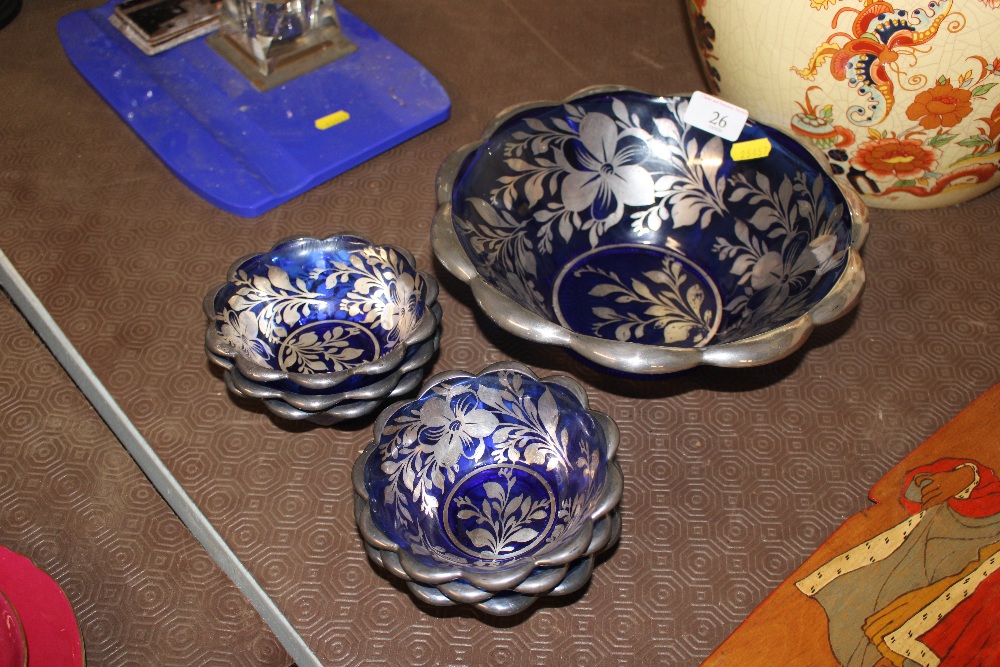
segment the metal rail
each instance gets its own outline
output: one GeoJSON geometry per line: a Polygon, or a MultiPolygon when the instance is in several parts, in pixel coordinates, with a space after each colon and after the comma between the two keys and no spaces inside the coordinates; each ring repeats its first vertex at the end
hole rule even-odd
{"type": "Polygon", "coordinates": [[[298,667],[322,667],[321,662],[193,501],[87,364],[4,253],[0,250],[0,284],[12,301],[176,515],[205,549],[214,562],[229,576],[258,612],[298,667]]]}

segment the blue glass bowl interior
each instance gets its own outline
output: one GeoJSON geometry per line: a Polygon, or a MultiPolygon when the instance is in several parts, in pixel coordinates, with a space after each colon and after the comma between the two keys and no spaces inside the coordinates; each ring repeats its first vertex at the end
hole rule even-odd
{"type": "Polygon", "coordinates": [[[415,329],[425,312],[426,283],[407,258],[391,247],[375,246],[363,238],[343,235],[324,240],[298,239],[277,245],[269,252],[251,257],[236,267],[235,276],[215,295],[215,332],[239,352],[265,368],[307,374],[344,371],[378,359],[389,353],[415,329]]]}
{"type": "Polygon", "coordinates": [[[682,122],[688,97],[655,97],[636,92],[597,93],[565,103],[520,111],[498,127],[484,143],[465,158],[454,182],[451,201],[455,228],[464,249],[486,281],[525,307],[580,334],[647,344],[691,347],[736,340],[765,332],[804,314],[832,288],[843,271],[851,241],[852,218],[845,197],[813,155],[788,135],[749,120],[736,142],[767,139],[771,154],[757,159],[733,160],[730,142],[682,122]]]}
{"type": "Polygon", "coordinates": [[[421,343],[409,346],[406,350],[400,363],[387,370],[375,373],[354,374],[330,388],[319,389],[304,387],[291,380],[277,380],[259,383],[259,384],[279,390],[304,396],[329,396],[373,385],[393,374],[419,354],[426,354],[425,346],[434,346],[433,337],[421,343]]]}
{"type": "Polygon", "coordinates": [[[374,523],[397,544],[427,565],[494,569],[551,551],[580,528],[602,496],[606,477],[608,443],[603,429],[570,392],[558,385],[544,383],[517,372],[503,371],[470,378],[448,381],[395,410],[378,434],[377,448],[367,462],[364,472],[374,523]]]}

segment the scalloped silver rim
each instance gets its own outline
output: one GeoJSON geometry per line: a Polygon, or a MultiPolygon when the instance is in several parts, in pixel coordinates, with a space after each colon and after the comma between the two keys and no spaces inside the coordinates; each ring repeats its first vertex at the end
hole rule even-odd
{"type": "MultiPolygon", "coordinates": [[[[322,412],[346,401],[372,400],[386,398],[397,386],[403,377],[412,371],[425,365],[439,349],[440,333],[435,327],[435,333],[430,339],[416,345],[414,354],[386,376],[372,383],[345,391],[326,394],[300,394],[257,383],[242,375],[237,366],[229,360],[206,351],[212,361],[221,366],[229,373],[232,384],[239,395],[248,398],[280,400],[294,408],[306,412],[322,412]]],[[[436,320],[440,323],[441,307],[435,303],[432,307],[436,320]]]]}
{"type": "MultiPolygon", "coordinates": [[[[310,412],[299,410],[280,400],[274,399],[266,399],[261,401],[267,409],[278,417],[291,421],[304,421],[323,426],[330,426],[340,422],[364,417],[381,407],[388,401],[393,401],[415,389],[423,378],[424,369],[418,368],[403,375],[393,390],[384,398],[369,400],[351,400],[337,405],[327,410],[318,412],[310,412]]],[[[223,376],[228,389],[236,395],[241,395],[232,383],[228,372],[223,376]]]]}
{"type": "Polygon", "coordinates": [[[227,272],[227,281],[209,290],[203,300],[203,311],[210,321],[205,336],[205,350],[218,357],[231,359],[244,377],[253,382],[261,383],[287,380],[309,390],[330,390],[355,375],[375,375],[390,371],[402,363],[408,349],[429,339],[439,327],[440,319],[433,316],[432,307],[437,301],[440,288],[435,277],[429,273],[417,269],[413,254],[404,248],[390,244],[377,245],[365,237],[352,232],[340,232],[321,239],[305,236],[291,236],[277,241],[266,251],[244,255],[232,263],[227,272]],[[266,367],[254,362],[219,337],[213,325],[216,315],[214,302],[217,295],[235,276],[237,269],[246,261],[267,253],[281,245],[313,242],[326,243],[335,239],[348,239],[366,243],[373,247],[391,249],[399,253],[426,283],[425,312],[414,331],[388,354],[375,360],[338,372],[309,374],[283,371],[266,367]]]}
{"type": "Polygon", "coordinates": [[[565,347],[599,366],[636,375],[664,375],[703,365],[726,367],[747,367],[768,364],[788,356],[801,347],[816,326],[828,323],[848,313],[858,302],[865,285],[865,272],[859,252],[869,234],[868,211],[860,196],[834,178],[827,159],[814,148],[783,132],[808,150],[831,178],[847,201],[851,222],[851,244],[842,274],[827,294],[806,313],[794,320],[767,332],[729,343],[698,348],[655,346],[604,339],[572,331],[529,310],[487,283],[466,254],[455,231],[451,200],[454,183],[461,165],[467,156],[485,143],[496,129],[512,117],[527,110],[560,105],[594,94],[624,92],[667,98],[624,86],[595,86],[581,90],[562,101],[538,101],[511,107],[501,112],[486,127],[479,140],[462,146],[446,158],[438,171],[436,186],[439,207],[432,224],[431,237],[434,254],[449,272],[469,285],[481,310],[501,328],[524,340],[565,347]]]}
{"type": "Polygon", "coordinates": [[[608,443],[606,480],[603,494],[587,519],[573,536],[546,553],[511,563],[494,570],[469,569],[455,566],[432,566],[416,560],[400,545],[392,541],[374,522],[371,512],[370,498],[364,484],[365,463],[375,451],[381,431],[392,415],[412,401],[400,401],[384,409],[373,426],[373,439],[356,460],[351,471],[355,497],[355,519],[370,559],[407,583],[417,597],[431,604],[470,604],[489,613],[505,615],[523,610],[541,596],[569,593],[580,588],[589,578],[590,569],[581,581],[567,580],[567,574],[581,562],[588,561],[592,570],[594,556],[616,543],[621,533],[621,519],[617,510],[624,488],[624,477],[615,456],[620,440],[620,432],[614,421],[606,414],[589,409],[589,400],[583,387],[575,379],[558,375],[540,378],[527,367],[517,362],[501,362],[487,367],[475,375],[459,371],[445,371],[427,379],[416,400],[424,396],[440,383],[459,378],[476,377],[499,370],[519,372],[537,381],[566,388],[579,400],[581,406],[600,426],[608,443]]]}
{"type": "Polygon", "coordinates": [[[526,610],[541,597],[567,595],[581,589],[590,579],[595,566],[593,557],[586,557],[565,566],[561,569],[559,583],[542,593],[533,594],[516,591],[499,594],[490,594],[482,591],[470,590],[469,593],[478,601],[470,602],[455,599],[455,595],[464,589],[455,588],[451,589],[424,585],[411,581],[406,582],[408,587],[415,597],[428,604],[439,606],[448,606],[458,604],[468,604],[484,612],[498,616],[510,616],[526,610]]]}
{"type": "MultiPolygon", "coordinates": [[[[224,372],[224,380],[229,390],[237,396],[253,400],[261,400],[267,408],[277,415],[289,420],[309,420],[319,423],[331,424],[334,417],[338,421],[370,412],[374,409],[409,393],[417,388],[424,376],[423,365],[437,352],[440,338],[437,333],[434,338],[424,344],[425,348],[420,354],[388,377],[372,386],[378,389],[378,395],[371,395],[364,392],[362,387],[353,396],[337,400],[330,405],[313,410],[290,402],[284,398],[270,396],[267,389],[249,385],[248,381],[241,377],[235,367],[228,369],[224,372]],[[360,404],[366,406],[363,413],[358,413],[360,404]]],[[[344,392],[351,395],[355,392],[344,392]]]]}

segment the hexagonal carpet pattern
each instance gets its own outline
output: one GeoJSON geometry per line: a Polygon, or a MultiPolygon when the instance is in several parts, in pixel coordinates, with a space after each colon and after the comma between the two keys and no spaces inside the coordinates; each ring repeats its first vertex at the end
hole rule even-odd
{"type": "MultiPolygon", "coordinates": [[[[611,82],[670,94],[704,87],[680,2],[634,2],[490,0],[479,2],[364,3],[345,0],[344,5],[423,63],[452,95],[451,120],[254,220],[224,214],[190,192],[156,159],[60,56],[54,21],[85,2],[29,3],[0,40],[0,116],[5,137],[0,146],[0,245],[127,414],[326,665],[696,665],[847,517],[866,507],[866,490],[899,460],[1000,377],[1000,226],[1000,190],[957,208],[913,213],[872,211],[872,235],[864,253],[870,281],[859,308],[846,318],[816,331],[803,349],[784,361],[751,370],[700,369],[658,381],[624,379],[594,372],[560,351],[526,344],[502,332],[477,310],[468,290],[433,261],[429,238],[436,169],[450,151],[474,139],[494,113],[514,103],[564,97],[587,85],[611,82]],[[594,407],[611,415],[622,428],[620,458],[626,477],[621,544],[601,562],[586,590],[506,620],[416,604],[403,588],[376,571],[365,557],[352,517],[350,466],[371,435],[370,422],[326,429],[279,422],[258,406],[232,397],[204,357],[201,297],[224,277],[231,260],[293,234],[323,236],[343,229],[406,247],[441,280],[444,315],[441,350],[431,370],[477,370],[494,361],[520,359],[542,374],[568,373],[586,384],[594,407]]],[[[52,537],[70,554],[82,536],[52,537]]]]}

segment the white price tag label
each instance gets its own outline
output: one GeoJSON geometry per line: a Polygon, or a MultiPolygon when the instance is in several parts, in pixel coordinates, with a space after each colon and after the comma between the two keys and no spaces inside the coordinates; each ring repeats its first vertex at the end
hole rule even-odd
{"type": "Polygon", "coordinates": [[[749,115],[747,110],[696,90],[691,97],[684,116],[682,120],[687,124],[711,133],[729,141],[735,141],[740,135],[749,115]]]}

